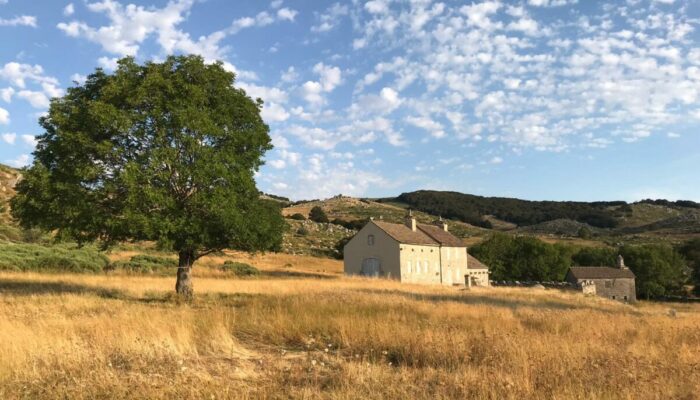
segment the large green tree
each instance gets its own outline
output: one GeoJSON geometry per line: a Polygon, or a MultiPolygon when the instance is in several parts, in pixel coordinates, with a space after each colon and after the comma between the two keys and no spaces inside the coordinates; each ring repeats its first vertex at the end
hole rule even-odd
{"type": "Polygon", "coordinates": [[[53,99],[47,116],[39,120],[46,133],[39,137],[33,165],[24,172],[24,178],[17,186],[17,195],[12,201],[12,214],[23,226],[47,229],[79,242],[100,241],[106,245],[125,240],[156,240],[173,248],[179,255],[176,291],[189,299],[193,293],[191,271],[193,263],[202,256],[226,248],[254,251],[279,248],[284,222],[277,207],[261,200],[254,179],[265,152],[272,148],[268,127],[261,118],[262,100],[252,100],[242,89],[234,87],[235,75],[224,69],[220,63],[207,64],[198,56],[173,56],[161,63],[149,62],[139,66],[132,58],[122,59],[113,75],[97,69],[84,84],[69,88],[65,97],[53,99]]]}

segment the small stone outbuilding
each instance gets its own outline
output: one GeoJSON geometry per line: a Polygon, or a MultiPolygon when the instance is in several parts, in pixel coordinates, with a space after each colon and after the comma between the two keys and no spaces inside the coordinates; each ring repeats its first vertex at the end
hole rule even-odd
{"type": "Polygon", "coordinates": [[[618,256],[618,264],[616,268],[606,267],[592,267],[588,266],[576,267],[571,267],[568,272],[565,279],[576,288],[586,294],[595,294],[599,296],[615,300],[627,302],[632,302],[636,301],[636,296],[635,275],[624,263],[622,256],[618,256]]]}

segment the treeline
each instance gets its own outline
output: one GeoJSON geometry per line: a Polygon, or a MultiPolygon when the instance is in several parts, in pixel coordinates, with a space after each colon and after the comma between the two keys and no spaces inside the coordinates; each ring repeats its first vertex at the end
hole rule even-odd
{"type": "Polygon", "coordinates": [[[616,216],[620,213],[632,211],[624,201],[596,202],[567,202],[545,201],[530,201],[510,198],[490,197],[485,197],[454,192],[428,191],[417,191],[402,194],[395,199],[386,200],[402,202],[418,210],[432,214],[457,219],[474,225],[485,226],[483,216],[492,215],[502,220],[520,225],[532,225],[561,218],[574,220],[601,228],[614,228],[617,224],[616,216]],[[620,210],[610,210],[610,207],[620,207],[620,210]]]}
{"type": "Polygon", "coordinates": [[[470,249],[470,253],[489,267],[492,280],[525,281],[563,281],[570,266],[604,266],[615,267],[617,255],[621,254],[625,259],[626,265],[635,273],[637,294],[641,298],[651,298],[665,295],[682,293],[685,285],[695,284],[696,294],[700,295],[700,239],[690,241],[679,247],[663,244],[624,246],[617,248],[599,248],[581,247],[565,244],[548,244],[534,237],[514,236],[503,234],[495,234],[486,241],[470,249]]]}
{"type": "Polygon", "coordinates": [[[700,203],[688,200],[668,201],[669,200],[658,199],[654,200],[650,199],[640,200],[639,203],[657,205],[661,206],[672,207],[700,208],[700,203]]]}

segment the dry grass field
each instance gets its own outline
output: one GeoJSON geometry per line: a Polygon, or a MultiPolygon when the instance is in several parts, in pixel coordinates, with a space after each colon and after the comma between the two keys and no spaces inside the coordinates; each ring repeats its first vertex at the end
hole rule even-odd
{"type": "Polygon", "coordinates": [[[338,261],[276,255],[252,256],[230,252],[227,257],[248,261],[266,272],[258,279],[221,279],[206,266],[220,261],[207,258],[197,270],[195,302],[185,305],[172,296],[174,277],[0,273],[0,398],[122,399],[323,398],[344,399],[475,398],[498,399],[532,398],[559,399],[697,399],[700,395],[700,306],[657,304],[627,305],[550,290],[499,288],[467,291],[458,289],[403,285],[388,281],[342,278],[338,261]]]}

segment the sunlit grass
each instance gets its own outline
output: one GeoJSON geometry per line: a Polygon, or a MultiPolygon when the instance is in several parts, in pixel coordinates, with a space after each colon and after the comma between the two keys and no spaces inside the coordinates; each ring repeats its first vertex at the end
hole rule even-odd
{"type": "Polygon", "coordinates": [[[250,257],[239,255],[233,258],[255,265],[268,275],[253,279],[225,279],[207,271],[207,263],[216,264],[218,259],[205,260],[195,281],[196,298],[193,304],[182,304],[172,294],[174,277],[103,275],[44,275],[33,273],[0,273],[0,398],[368,398],[695,398],[700,391],[700,306],[674,305],[675,317],[670,315],[668,304],[644,304],[633,306],[551,290],[501,288],[472,290],[400,284],[388,281],[342,278],[335,261],[304,268],[296,257],[271,255],[250,257]],[[305,275],[269,275],[269,271],[290,271],[305,275]]]}

